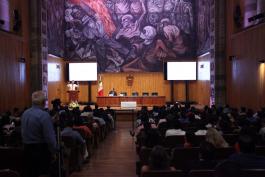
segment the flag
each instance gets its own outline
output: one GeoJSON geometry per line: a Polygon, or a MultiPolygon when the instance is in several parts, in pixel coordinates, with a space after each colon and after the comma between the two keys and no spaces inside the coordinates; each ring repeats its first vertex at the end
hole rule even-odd
{"type": "Polygon", "coordinates": [[[98,96],[103,96],[103,85],[101,77],[101,75],[99,75],[98,88],[98,96]]]}

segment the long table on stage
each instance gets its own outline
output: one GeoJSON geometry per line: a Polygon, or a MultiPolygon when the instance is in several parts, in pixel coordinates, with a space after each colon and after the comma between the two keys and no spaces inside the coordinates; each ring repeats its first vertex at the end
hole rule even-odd
{"type": "Polygon", "coordinates": [[[138,107],[139,106],[161,106],[165,105],[165,96],[98,96],[97,98],[97,102],[98,106],[103,107],[109,106],[114,107],[119,107],[121,104],[121,102],[132,101],[136,101],[138,107]]]}

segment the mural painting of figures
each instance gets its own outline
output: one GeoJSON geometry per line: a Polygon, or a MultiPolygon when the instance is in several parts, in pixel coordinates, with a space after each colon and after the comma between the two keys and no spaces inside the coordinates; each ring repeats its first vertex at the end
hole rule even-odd
{"type": "Polygon", "coordinates": [[[66,24],[65,34],[66,38],[66,48],[65,55],[70,60],[91,60],[96,58],[99,65],[100,72],[117,72],[146,71],[155,72],[162,71],[163,66],[162,62],[166,59],[183,59],[192,57],[195,53],[194,41],[193,0],[66,0],[65,20],[66,24]]]}
{"type": "Polygon", "coordinates": [[[210,47],[210,19],[211,17],[210,13],[211,1],[209,0],[201,0],[197,2],[196,6],[198,10],[197,19],[197,41],[197,54],[200,55],[205,53],[209,51],[210,47]]]}

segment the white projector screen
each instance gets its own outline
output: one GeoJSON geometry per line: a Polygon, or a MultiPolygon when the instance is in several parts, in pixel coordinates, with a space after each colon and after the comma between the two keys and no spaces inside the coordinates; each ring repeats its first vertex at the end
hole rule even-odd
{"type": "Polygon", "coordinates": [[[167,62],[167,80],[196,80],[196,75],[197,71],[196,62],[167,62]]]}
{"type": "Polygon", "coordinates": [[[72,80],[77,81],[96,81],[97,79],[97,63],[69,63],[69,80],[72,81],[72,80]]]}

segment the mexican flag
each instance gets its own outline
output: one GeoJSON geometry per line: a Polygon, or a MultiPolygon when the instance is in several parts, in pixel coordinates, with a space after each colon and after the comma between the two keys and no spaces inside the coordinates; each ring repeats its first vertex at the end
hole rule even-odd
{"type": "Polygon", "coordinates": [[[101,77],[101,75],[99,75],[98,88],[98,96],[103,96],[103,85],[101,77]]]}

